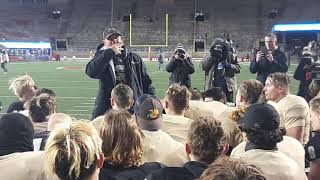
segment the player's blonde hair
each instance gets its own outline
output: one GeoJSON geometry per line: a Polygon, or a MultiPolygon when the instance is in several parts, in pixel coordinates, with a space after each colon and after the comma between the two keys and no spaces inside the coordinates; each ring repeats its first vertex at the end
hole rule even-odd
{"type": "Polygon", "coordinates": [[[9,90],[13,91],[13,92],[17,97],[21,98],[22,96],[22,91],[24,87],[32,86],[36,85],[35,84],[32,78],[30,78],[32,77],[28,75],[24,75],[22,76],[15,78],[17,79],[12,80],[9,82],[10,86],[9,85],[9,90]]]}
{"type": "Polygon", "coordinates": [[[127,168],[132,167],[138,167],[143,164],[142,160],[143,150],[143,135],[141,130],[138,126],[135,120],[130,113],[126,110],[121,109],[119,110],[112,110],[107,113],[104,118],[103,122],[101,123],[100,136],[103,141],[102,149],[105,157],[106,162],[115,166],[127,168]]]}
{"type": "Polygon", "coordinates": [[[173,109],[176,113],[180,113],[184,110],[186,110],[189,106],[189,102],[191,97],[191,93],[190,92],[187,88],[186,86],[179,84],[172,84],[168,89],[166,92],[166,99],[172,103],[173,109]]]}
{"type": "Polygon", "coordinates": [[[79,121],[71,123],[69,127],[57,127],[51,132],[45,148],[45,153],[46,171],[49,175],[53,173],[57,175],[60,179],[84,179],[90,177],[94,172],[96,170],[98,161],[102,152],[101,148],[102,144],[102,141],[98,133],[95,129],[90,123],[83,121],[79,121]]]}
{"type": "Polygon", "coordinates": [[[320,96],[316,96],[316,97],[312,99],[309,103],[310,107],[310,109],[318,115],[320,115],[320,96]]]}

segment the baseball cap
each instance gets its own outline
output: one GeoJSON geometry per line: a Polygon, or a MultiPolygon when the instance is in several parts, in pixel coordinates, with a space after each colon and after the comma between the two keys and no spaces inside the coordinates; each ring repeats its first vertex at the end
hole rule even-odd
{"type": "Polygon", "coordinates": [[[309,161],[317,161],[315,162],[320,163],[320,134],[316,134],[314,137],[310,138],[310,139],[307,144],[306,144],[304,148],[305,148],[305,158],[309,161]]]}
{"type": "Polygon", "coordinates": [[[123,35],[119,32],[121,31],[119,31],[114,27],[109,27],[105,32],[105,38],[109,39],[111,36],[111,35],[116,34],[121,36],[123,35]]]}
{"type": "Polygon", "coordinates": [[[280,117],[277,111],[272,105],[264,103],[260,104],[254,104],[248,107],[245,111],[245,112],[244,116],[239,118],[238,124],[240,127],[244,127],[253,129],[258,130],[274,130],[279,128],[280,121],[280,117]]]}
{"type": "Polygon", "coordinates": [[[144,130],[148,130],[151,131],[160,129],[161,127],[163,116],[162,118],[163,107],[161,103],[156,97],[152,95],[145,94],[141,96],[140,96],[135,103],[134,110],[135,114],[137,118],[137,122],[140,128],[144,130]]]}

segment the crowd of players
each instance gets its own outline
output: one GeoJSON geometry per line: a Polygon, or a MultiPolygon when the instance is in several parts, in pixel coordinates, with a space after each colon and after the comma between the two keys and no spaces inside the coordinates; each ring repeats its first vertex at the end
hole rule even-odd
{"type": "Polygon", "coordinates": [[[98,94],[92,120],[76,120],[67,114],[56,112],[56,95],[52,90],[38,87],[31,77],[26,74],[11,81],[9,89],[20,99],[10,105],[7,113],[0,118],[0,179],[61,179],[65,180],[84,179],[110,179],[155,180],[159,179],[242,180],[315,180],[320,178],[320,98],[319,91],[307,101],[303,97],[290,94],[291,80],[286,73],[288,68],[284,54],[276,45],[276,37],[270,33],[265,37],[266,48],[256,50],[250,65],[250,71],[257,74],[257,80],[244,80],[236,88],[235,75],[240,72],[240,66],[236,59],[235,51],[222,39],[215,39],[208,55],[202,62],[202,67],[206,74],[206,87],[204,93],[192,88],[189,76],[195,71],[192,62],[180,44],[175,51],[175,55],[165,68],[171,72],[170,85],[163,100],[155,96],[151,78],[142,60],[137,54],[127,51],[120,32],[112,28],[103,43],[98,48],[92,60],[87,64],[86,71],[87,75],[100,81],[98,94]],[[233,92],[236,92],[235,103],[233,103],[233,92]]]}

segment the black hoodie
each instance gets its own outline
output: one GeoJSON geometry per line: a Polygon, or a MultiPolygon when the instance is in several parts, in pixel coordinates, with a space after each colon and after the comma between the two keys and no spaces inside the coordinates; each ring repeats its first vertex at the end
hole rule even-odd
{"type": "Polygon", "coordinates": [[[19,113],[10,113],[2,116],[0,120],[0,156],[7,155],[12,153],[21,152],[32,151],[34,150],[33,143],[33,138],[34,132],[33,125],[30,119],[27,117],[19,113]]]}

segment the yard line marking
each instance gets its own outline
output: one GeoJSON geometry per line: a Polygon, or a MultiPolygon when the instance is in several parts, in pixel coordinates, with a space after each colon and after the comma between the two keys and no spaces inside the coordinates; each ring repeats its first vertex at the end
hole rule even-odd
{"type": "Polygon", "coordinates": [[[90,110],[88,110],[64,110],[67,112],[86,112],[90,110]]]}
{"type": "MultiPolygon", "coordinates": [[[[57,89],[69,89],[67,88],[71,89],[75,88],[80,89],[90,89],[95,90],[98,88],[84,87],[74,87],[70,86],[66,87],[54,87],[46,86],[46,88],[57,89]]],[[[0,88],[8,88],[8,86],[0,86],[0,88]]]]}
{"type": "Polygon", "coordinates": [[[96,82],[93,80],[91,81],[87,80],[79,81],[75,81],[71,80],[73,81],[63,80],[37,80],[35,81],[48,82],[87,82],[85,83],[90,82],[96,82]]]}
{"type": "MultiPolygon", "coordinates": [[[[58,97],[60,96],[56,97],[56,98],[61,99],[87,99],[90,97],[58,97]]],[[[2,98],[12,98],[17,96],[0,96],[2,98]]]]}
{"type": "MultiPolygon", "coordinates": [[[[75,83],[95,83],[95,80],[90,81],[86,80],[82,81],[71,81],[57,80],[36,80],[36,82],[55,82],[59,83],[63,82],[70,83],[70,82],[75,83]]],[[[4,79],[0,80],[0,82],[4,82],[8,83],[10,81],[8,80],[2,80],[4,79]]]]}
{"type": "Polygon", "coordinates": [[[89,103],[82,103],[80,104],[88,105],[92,105],[96,104],[91,102],[89,103]]]}

